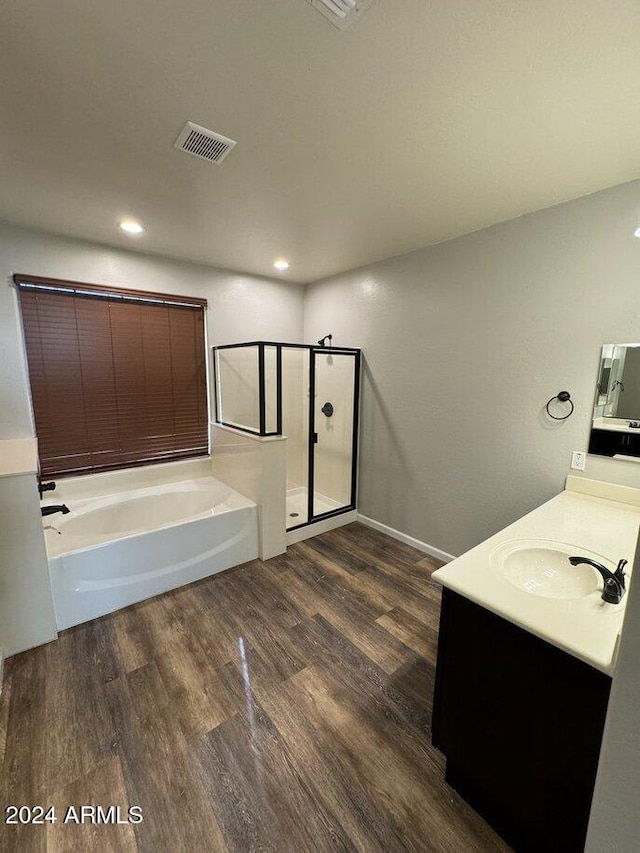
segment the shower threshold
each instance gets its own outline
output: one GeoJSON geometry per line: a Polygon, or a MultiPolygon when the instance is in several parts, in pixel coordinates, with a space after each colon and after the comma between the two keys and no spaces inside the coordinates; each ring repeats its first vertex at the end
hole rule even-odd
{"type": "MultiPolygon", "coordinates": [[[[308,521],[308,499],[306,487],[299,487],[288,489],[286,495],[286,530],[299,525],[304,524],[308,521]]],[[[343,505],[336,501],[316,491],[314,493],[314,511],[315,515],[319,515],[341,509],[343,505]]]]}

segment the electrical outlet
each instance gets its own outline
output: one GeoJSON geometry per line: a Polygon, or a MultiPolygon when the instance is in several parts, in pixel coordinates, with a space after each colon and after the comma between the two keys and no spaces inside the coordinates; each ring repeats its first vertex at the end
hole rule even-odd
{"type": "Polygon", "coordinates": [[[586,453],[582,451],[572,451],[571,469],[578,470],[585,470],[586,457],[586,453]]]}

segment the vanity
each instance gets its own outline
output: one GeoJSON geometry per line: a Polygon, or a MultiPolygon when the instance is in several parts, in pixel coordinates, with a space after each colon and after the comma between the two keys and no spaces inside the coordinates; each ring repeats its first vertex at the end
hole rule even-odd
{"type": "Polygon", "coordinates": [[[602,601],[603,576],[588,564],[571,565],[570,555],[590,559],[614,573],[621,558],[628,561],[626,581],[628,585],[640,523],[640,490],[569,476],[565,491],[432,575],[444,586],[441,616],[432,731],[433,743],[447,758],[445,778],[516,851],[583,851],[613,670],[624,616],[625,596],[618,605],[602,601]]]}

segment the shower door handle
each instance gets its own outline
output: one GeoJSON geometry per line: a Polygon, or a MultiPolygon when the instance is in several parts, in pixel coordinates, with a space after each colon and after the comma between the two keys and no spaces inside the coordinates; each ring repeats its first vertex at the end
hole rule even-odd
{"type": "Polygon", "coordinates": [[[318,434],[319,433],[315,432],[313,434],[313,443],[316,444],[318,443],[318,434]]]}

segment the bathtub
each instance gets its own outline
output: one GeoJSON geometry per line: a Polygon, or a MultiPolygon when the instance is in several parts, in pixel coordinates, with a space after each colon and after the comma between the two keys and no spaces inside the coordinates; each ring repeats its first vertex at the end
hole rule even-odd
{"type": "Polygon", "coordinates": [[[59,480],[56,491],[48,495],[42,506],[65,503],[71,513],[45,516],[43,522],[57,626],[62,630],[258,557],[258,528],[256,504],[211,476],[210,460],[191,460],[181,462],[59,480]]]}

